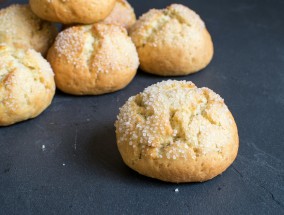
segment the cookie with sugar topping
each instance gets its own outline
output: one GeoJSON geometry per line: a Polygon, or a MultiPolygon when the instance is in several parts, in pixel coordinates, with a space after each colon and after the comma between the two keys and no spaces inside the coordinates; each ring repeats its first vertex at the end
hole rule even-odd
{"type": "Polygon", "coordinates": [[[100,21],[107,17],[110,13],[114,7],[116,0],[79,0],[81,1],[75,0],[29,0],[33,12],[43,19],[51,21],[56,22],[67,24],[77,23],[88,24],[100,21]]]}
{"type": "Polygon", "coordinates": [[[55,90],[54,74],[48,62],[37,52],[31,49],[15,49],[2,43],[0,46],[0,126],[5,126],[9,125],[38,116],[41,113],[49,106],[54,96],[55,90]]]}
{"type": "Polygon", "coordinates": [[[54,71],[56,84],[58,88],[64,92],[76,95],[95,95],[113,92],[121,89],[128,85],[135,75],[139,64],[138,54],[135,47],[127,33],[126,29],[119,26],[98,23],[93,25],[75,26],[67,29],[60,33],[52,47],[49,50],[47,58],[51,65],[54,71]]]}
{"type": "Polygon", "coordinates": [[[42,20],[33,13],[28,5],[20,5],[16,4],[0,10],[0,43],[5,43],[16,48],[31,48],[45,55],[49,47],[53,42],[57,34],[57,30],[55,26],[49,22],[42,20]]]}
{"type": "Polygon", "coordinates": [[[124,162],[131,168],[143,175],[169,182],[200,182],[208,180],[220,174],[230,166],[237,156],[239,141],[237,127],[233,117],[221,97],[208,88],[197,88],[192,82],[167,80],[153,85],[147,88],[141,93],[135,96],[131,97],[121,109],[115,124],[116,129],[117,145],[124,162]]]}
{"type": "MultiPolygon", "coordinates": [[[[116,3],[114,8],[112,11],[104,20],[100,21],[101,23],[118,25],[123,27],[129,30],[132,25],[136,22],[136,16],[132,7],[126,0],[116,0],[116,3]]],[[[69,27],[75,26],[77,24],[71,24],[69,25],[63,25],[63,29],[65,29],[69,27]]]]}
{"type": "Polygon", "coordinates": [[[128,29],[136,22],[136,16],[132,7],[126,0],[116,0],[116,3],[114,8],[108,17],[102,21],[103,23],[110,24],[114,24],[119,25],[128,29]]]}
{"type": "Polygon", "coordinates": [[[172,76],[187,75],[199,71],[207,66],[210,62],[213,56],[213,45],[210,34],[208,32],[201,18],[192,10],[182,5],[174,4],[162,10],[152,9],[141,17],[139,19],[130,30],[130,34],[137,48],[139,56],[141,69],[147,72],[163,76],[172,76]]]}

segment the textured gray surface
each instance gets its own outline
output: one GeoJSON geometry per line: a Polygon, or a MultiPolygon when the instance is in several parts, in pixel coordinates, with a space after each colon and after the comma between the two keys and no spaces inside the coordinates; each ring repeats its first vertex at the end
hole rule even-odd
{"type": "MultiPolygon", "coordinates": [[[[215,56],[209,67],[199,73],[174,79],[181,79],[191,80],[199,86],[207,86],[222,95],[233,114],[239,127],[240,143],[239,155],[233,165],[224,173],[218,177],[205,183],[187,184],[180,185],[164,183],[138,175],[124,165],[116,148],[114,128],[113,124],[120,106],[124,104],[128,97],[137,93],[149,85],[165,79],[140,72],[131,84],[124,90],[108,95],[89,97],[74,97],[58,92],[51,106],[38,118],[4,128],[0,128],[0,214],[178,214],[284,214],[284,113],[284,1],[280,0],[209,0],[197,0],[187,1],[175,1],[185,4],[198,12],[205,21],[214,41],[215,47],[215,56]],[[179,192],[175,194],[174,189],[179,187],[179,192]],[[46,147],[43,152],[42,145],[46,147]]],[[[152,7],[161,8],[174,2],[161,0],[151,1],[132,1],[131,2],[139,15],[152,7]]],[[[17,1],[3,1],[7,4],[17,1]]],[[[2,2],[1,7],[6,5],[2,2]]]]}

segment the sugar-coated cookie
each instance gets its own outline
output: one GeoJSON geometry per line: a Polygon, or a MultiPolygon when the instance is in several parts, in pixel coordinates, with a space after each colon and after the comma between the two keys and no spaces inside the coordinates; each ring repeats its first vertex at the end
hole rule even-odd
{"type": "Polygon", "coordinates": [[[135,96],[131,97],[121,109],[115,124],[117,141],[118,148],[125,163],[131,168],[144,175],[165,181],[172,182],[200,182],[208,180],[220,174],[228,168],[235,159],[238,151],[239,141],[237,127],[233,117],[221,97],[208,88],[197,88],[192,82],[180,81],[173,81],[169,80],[155,84],[147,88],[141,93],[135,96]]]}
{"type": "MultiPolygon", "coordinates": [[[[104,20],[100,21],[100,23],[111,24],[122,26],[128,30],[131,28],[136,21],[136,16],[134,10],[130,4],[125,0],[116,0],[116,3],[114,8],[112,11],[104,20]]],[[[66,24],[68,25],[63,25],[63,30],[69,27],[75,26],[81,24],[66,24]]]]}
{"type": "Polygon", "coordinates": [[[53,98],[55,91],[54,75],[49,64],[41,55],[41,54],[31,49],[15,49],[2,43],[0,46],[0,126],[6,126],[28,119],[36,117],[46,109],[50,104],[53,98]]]}
{"type": "Polygon", "coordinates": [[[210,34],[208,32],[201,18],[192,10],[182,5],[174,4],[162,10],[152,9],[141,17],[130,30],[130,34],[137,48],[139,56],[141,69],[147,72],[164,76],[172,76],[185,75],[199,71],[207,66],[211,60],[213,55],[213,45],[210,34]]]}
{"type": "Polygon", "coordinates": [[[103,23],[110,24],[114,24],[119,25],[128,29],[136,22],[136,16],[132,7],[126,0],[117,0],[114,8],[108,17],[102,21],[103,23]]]}
{"type": "Polygon", "coordinates": [[[57,34],[56,26],[49,22],[42,20],[33,13],[28,5],[20,5],[16,4],[0,10],[0,43],[5,43],[16,48],[31,48],[45,55],[49,47],[53,42],[57,34]]]}
{"type": "Polygon", "coordinates": [[[49,50],[47,58],[53,68],[55,75],[56,84],[59,89],[67,93],[78,95],[94,95],[113,92],[123,88],[132,80],[135,75],[139,65],[139,61],[136,49],[125,29],[119,26],[98,23],[93,25],[75,26],[67,29],[60,33],[51,49],[49,50]]]}
{"type": "Polygon", "coordinates": [[[108,16],[114,7],[116,0],[56,0],[29,0],[33,12],[43,19],[51,21],[56,22],[67,24],[77,23],[88,24],[96,22],[102,20],[108,16]]]}

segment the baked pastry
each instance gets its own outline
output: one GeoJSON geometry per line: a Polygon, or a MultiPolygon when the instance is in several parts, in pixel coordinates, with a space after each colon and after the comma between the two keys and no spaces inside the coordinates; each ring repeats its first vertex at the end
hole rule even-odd
{"type": "Polygon", "coordinates": [[[113,92],[123,88],[132,80],[136,73],[139,63],[138,56],[135,47],[125,29],[119,26],[103,24],[96,24],[92,25],[76,26],[67,29],[60,33],[52,47],[49,50],[47,58],[51,65],[54,71],[56,84],[58,88],[64,92],[76,95],[94,95],[113,92]]]}
{"type": "Polygon", "coordinates": [[[174,4],[163,10],[152,9],[138,20],[130,30],[130,35],[137,48],[139,56],[141,69],[147,72],[164,76],[172,76],[185,75],[196,72],[206,67],[212,59],[213,53],[213,44],[210,35],[206,29],[204,23],[196,13],[190,9],[182,5],[174,4]]]}
{"type": "Polygon", "coordinates": [[[2,43],[0,46],[0,126],[6,126],[28,119],[36,117],[46,109],[50,104],[53,98],[55,91],[54,75],[48,62],[37,52],[31,49],[15,49],[2,43]]]}
{"type": "Polygon", "coordinates": [[[114,24],[119,25],[128,29],[136,22],[136,16],[134,12],[134,10],[129,3],[125,0],[116,0],[116,3],[114,8],[108,17],[102,21],[103,23],[110,24],[114,24]]]}
{"type": "MultiPolygon", "coordinates": [[[[130,28],[136,21],[136,16],[134,12],[134,10],[129,3],[125,0],[116,0],[116,3],[114,8],[112,11],[104,20],[100,21],[101,23],[118,25],[123,27],[127,29],[131,29],[130,28]]],[[[70,24],[68,25],[63,25],[63,31],[64,29],[80,24],[70,24]]]]}
{"type": "Polygon", "coordinates": [[[0,43],[5,43],[15,47],[16,48],[31,48],[45,55],[49,47],[53,42],[57,34],[57,30],[55,26],[49,22],[44,21],[39,18],[33,13],[28,5],[20,5],[16,4],[0,10],[0,43]]]}
{"type": "Polygon", "coordinates": [[[135,96],[131,97],[121,109],[115,124],[118,149],[125,163],[131,168],[144,175],[165,181],[172,182],[200,182],[208,180],[220,174],[227,169],[230,164],[235,160],[238,150],[239,142],[237,128],[233,117],[221,97],[208,88],[197,88],[192,82],[180,81],[173,81],[169,80],[155,84],[147,88],[141,93],[135,96]]]}
{"type": "Polygon", "coordinates": [[[96,22],[102,20],[108,16],[114,7],[116,0],[79,0],[81,1],[75,0],[29,0],[33,12],[43,19],[55,22],[66,24],[77,23],[88,24],[96,22]]]}

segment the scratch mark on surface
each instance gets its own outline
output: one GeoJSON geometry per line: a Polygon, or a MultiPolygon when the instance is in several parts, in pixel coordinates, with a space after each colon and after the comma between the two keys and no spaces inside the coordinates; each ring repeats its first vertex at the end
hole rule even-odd
{"type": "Polygon", "coordinates": [[[232,11],[237,12],[241,12],[254,10],[255,9],[257,5],[255,5],[251,4],[251,5],[242,4],[238,6],[233,8],[232,7],[232,11]]]}
{"type": "Polygon", "coordinates": [[[45,133],[46,129],[38,123],[36,123],[35,126],[45,133]]]}
{"type": "Polygon", "coordinates": [[[258,185],[265,190],[271,197],[272,200],[278,205],[282,208],[284,209],[284,207],[281,203],[281,202],[277,200],[272,192],[262,185],[258,185]]]}
{"type": "Polygon", "coordinates": [[[76,151],[77,147],[77,141],[78,133],[78,129],[76,126],[75,135],[74,148],[76,151]]]}
{"type": "MultiPolygon", "coordinates": [[[[279,207],[284,210],[283,197],[282,199],[283,195],[280,191],[284,189],[283,184],[284,170],[283,172],[284,163],[278,158],[268,153],[261,149],[253,142],[244,142],[249,147],[248,154],[244,155],[238,155],[237,163],[236,163],[231,166],[233,171],[238,175],[239,175],[240,179],[250,186],[255,187],[255,189],[261,190],[265,195],[266,200],[273,202],[275,206],[279,207]],[[274,183],[266,183],[273,178],[274,183]],[[274,179],[279,177],[279,181],[274,179]],[[263,172],[270,173],[268,174],[263,174],[263,172]]],[[[263,195],[260,197],[263,198],[263,195]]]]}
{"type": "Polygon", "coordinates": [[[239,170],[233,165],[232,166],[233,170],[242,178],[243,178],[243,176],[239,170]]]}
{"type": "Polygon", "coordinates": [[[251,142],[247,142],[247,145],[252,148],[259,153],[254,153],[253,155],[257,160],[255,161],[263,165],[261,166],[266,166],[266,167],[278,172],[282,174],[284,173],[283,166],[283,164],[281,160],[266,152],[259,148],[255,143],[251,142]],[[268,161],[271,161],[272,165],[269,165],[268,161]]]}

